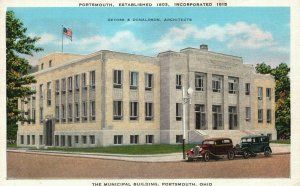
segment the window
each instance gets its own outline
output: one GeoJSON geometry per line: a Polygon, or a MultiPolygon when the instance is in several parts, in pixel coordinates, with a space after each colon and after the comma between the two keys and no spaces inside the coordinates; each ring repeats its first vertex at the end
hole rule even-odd
{"type": "Polygon", "coordinates": [[[204,75],[197,73],[195,73],[195,90],[198,91],[204,91],[204,75]]]}
{"type": "Polygon", "coordinates": [[[245,95],[250,95],[250,83],[246,83],[245,86],[245,95]]]}
{"type": "Polygon", "coordinates": [[[205,130],[207,129],[206,122],[206,118],[205,105],[196,104],[195,107],[195,118],[196,116],[195,120],[196,124],[195,125],[196,129],[200,129],[205,130]]]}
{"type": "Polygon", "coordinates": [[[44,99],[43,98],[43,84],[40,84],[39,90],[40,94],[40,100],[44,99]]]}
{"type": "Polygon", "coordinates": [[[75,87],[76,91],[79,91],[79,85],[80,79],[79,75],[75,75],[75,87]]]}
{"type": "Polygon", "coordinates": [[[120,70],[114,70],[113,73],[113,87],[116,88],[122,88],[122,71],[120,70]]]}
{"type": "Polygon", "coordinates": [[[96,107],[94,99],[93,101],[90,101],[90,120],[93,121],[96,119],[95,111],[96,107]]]}
{"type": "Polygon", "coordinates": [[[246,121],[250,121],[251,119],[251,108],[250,107],[246,107],[246,116],[245,117],[246,121]]]}
{"type": "Polygon", "coordinates": [[[261,123],[263,122],[263,109],[258,109],[258,122],[261,123]]]}
{"type": "Polygon", "coordinates": [[[47,85],[47,106],[51,106],[51,82],[48,82],[47,85]]]}
{"type": "Polygon", "coordinates": [[[212,88],[213,92],[221,92],[221,90],[222,84],[221,86],[222,82],[222,78],[219,76],[217,76],[213,75],[212,80],[212,88]]]}
{"type": "Polygon", "coordinates": [[[32,145],[35,145],[35,135],[32,135],[32,145]]]}
{"type": "Polygon", "coordinates": [[[271,99],[271,88],[266,88],[266,96],[270,101],[271,99]]]}
{"type": "Polygon", "coordinates": [[[79,105],[76,101],[75,106],[75,122],[79,122],[80,120],[80,116],[79,105]]]}
{"type": "Polygon", "coordinates": [[[56,122],[59,122],[60,115],[59,106],[56,106],[55,109],[55,114],[56,122]]]}
{"type": "Polygon", "coordinates": [[[61,122],[65,122],[66,120],[66,109],[64,104],[62,104],[61,107],[62,111],[60,112],[62,112],[61,117],[61,122]]]}
{"type": "Polygon", "coordinates": [[[43,135],[39,135],[39,144],[42,145],[43,143],[43,135]]]}
{"type": "Polygon", "coordinates": [[[68,77],[68,91],[71,92],[72,92],[73,86],[73,82],[72,77],[68,77]]]}
{"type": "Polygon", "coordinates": [[[145,120],[152,120],[153,118],[153,103],[146,102],[145,105],[145,120]]]}
{"type": "Polygon", "coordinates": [[[43,109],[44,108],[40,107],[40,123],[43,123],[43,109]]]}
{"type": "Polygon", "coordinates": [[[65,136],[63,134],[61,137],[61,146],[65,146],[65,136]]]}
{"type": "Polygon", "coordinates": [[[79,136],[76,135],[74,141],[77,145],[79,142],[79,136]]]}
{"type": "Polygon", "coordinates": [[[21,124],[24,124],[24,121],[23,120],[25,112],[24,107],[24,101],[22,98],[21,103],[21,114],[22,120],[21,124]]]}
{"type": "Polygon", "coordinates": [[[73,107],[72,103],[69,103],[68,106],[68,121],[71,122],[72,122],[73,114],[72,115],[73,111],[73,107]]]}
{"type": "Polygon", "coordinates": [[[87,88],[86,75],[86,73],[82,73],[81,76],[82,87],[83,89],[87,88]]]}
{"type": "Polygon", "coordinates": [[[82,142],[83,144],[87,144],[87,136],[82,136],[82,142]]]}
{"type": "Polygon", "coordinates": [[[152,90],[153,84],[153,74],[150,74],[146,73],[145,76],[145,90],[150,91],[152,90]]]}
{"type": "Polygon", "coordinates": [[[35,124],[36,116],[36,112],[35,108],[32,108],[32,120],[33,124],[35,124]]]}
{"type": "Polygon", "coordinates": [[[212,120],[213,124],[213,129],[215,130],[219,129],[223,129],[223,119],[221,107],[220,105],[213,105],[212,108],[213,116],[212,118],[213,122],[212,120]]]}
{"type": "Polygon", "coordinates": [[[63,94],[66,92],[66,79],[64,78],[60,81],[62,81],[61,86],[61,90],[63,94]]]}
{"type": "Polygon", "coordinates": [[[176,103],[176,121],[181,121],[182,117],[182,104],[180,103],[176,103]]]}
{"type": "Polygon", "coordinates": [[[90,142],[91,144],[95,144],[95,137],[96,136],[92,135],[88,137],[90,137],[90,142]]]}
{"type": "Polygon", "coordinates": [[[55,146],[59,146],[59,135],[55,135],[55,146]]]}
{"type": "Polygon", "coordinates": [[[96,81],[95,77],[96,73],[95,75],[95,71],[90,71],[90,85],[93,90],[95,87],[95,79],[96,81]]]}
{"type": "Polygon", "coordinates": [[[130,72],[130,89],[137,89],[138,87],[138,72],[130,72]]]}
{"type": "Polygon", "coordinates": [[[176,89],[181,89],[182,87],[182,75],[178,75],[177,73],[176,78],[176,89]]]}
{"type": "Polygon", "coordinates": [[[154,135],[146,135],[146,144],[153,144],[154,142],[154,135]]]}
{"type": "Polygon", "coordinates": [[[263,98],[263,88],[262,87],[258,87],[258,100],[262,100],[263,98]]]}
{"type": "Polygon", "coordinates": [[[228,82],[228,93],[231,94],[236,94],[238,90],[238,78],[229,77],[228,82]]]}
{"type": "Polygon", "coordinates": [[[24,136],[22,135],[19,137],[21,138],[20,141],[21,144],[24,144],[24,136]]]}
{"type": "Polygon", "coordinates": [[[130,120],[137,120],[138,118],[138,102],[130,102],[130,120]]]}
{"type": "Polygon", "coordinates": [[[130,135],[130,144],[138,144],[139,142],[139,136],[137,135],[130,135]]]}
{"type": "Polygon", "coordinates": [[[122,119],[122,115],[123,109],[122,101],[114,101],[113,108],[113,119],[116,120],[120,120],[122,119]]]}
{"type": "Polygon", "coordinates": [[[72,136],[67,136],[67,143],[70,148],[72,145],[72,136]]]}
{"type": "Polygon", "coordinates": [[[271,123],[271,117],[272,119],[271,115],[272,117],[272,113],[271,109],[267,109],[267,123],[271,123]]]}
{"type": "Polygon", "coordinates": [[[44,64],[42,62],[41,66],[41,70],[45,69],[44,68],[44,64]]]}
{"type": "Polygon", "coordinates": [[[60,84],[59,80],[56,80],[55,83],[55,90],[56,94],[59,94],[60,88],[60,84]]]}
{"type": "Polygon", "coordinates": [[[29,124],[31,120],[31,98],[29,97],[27,97],[27,119],[29,120],[29,124]]]}
{"type": "Polygon", "coordinates": [[[183,135],[176,135],[176,143],[182,143],[183,141],[183,135]]]}
{"type": "Polygon", "coordinates": [[[82,121],[87,121],[87,103],[88,102],[84,101],[82,103],[82,121]]]}
{"type": "Polygon", "coordinates": [[[233,106],[229,106],[229,111],[228,109],[229,115],[229,129],[236,129],[234,128],[238,127],[238,120],[237,107],[233,106]]]}
{"type": "Polygon", "coordinates": [[[27,135],[27,145],[30,145],[30,135],[27,135]]]}
{"type": "Polygon", "coordinates": [[[123,136],[121,135],[114,135],[114,144],[122,144],[123,142],[123,136]]]}
{"type": "Polygon", "coordinates": [[[49,67],[52,67],[52,60],[49,60],[49,67]]]}

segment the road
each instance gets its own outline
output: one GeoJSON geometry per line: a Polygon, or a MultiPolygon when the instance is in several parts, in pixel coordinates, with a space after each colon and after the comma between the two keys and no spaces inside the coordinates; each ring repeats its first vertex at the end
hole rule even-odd
{"type": "Polygon", "coordinates": [[[166,178],[225,178],[245,178],[249,177],[254,178],[286,178],[290,177],[290,154],[274,155],[268,158],[260,155],[254,158],[245,159],[239,158],[232,160],[223,159],[219,160],[212,160],[209,162],[156,162],[136,162],[113,160],[78,157],[59,156],[51,155],[31,154],[11,152],[7,152],[7,169],[8,178],[93,178],[117,178],[133,178],[166,178]]]}

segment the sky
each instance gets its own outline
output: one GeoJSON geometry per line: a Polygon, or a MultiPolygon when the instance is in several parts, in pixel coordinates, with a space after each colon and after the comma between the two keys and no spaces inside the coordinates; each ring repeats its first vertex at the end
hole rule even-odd
{"type": "Polygon", "coordinates": [[[264,62],[274,67],[281,63],[290,63],[290,9],[286,7],[200,7],[193,8],[181,7],[145,7],[135,8],[127,7],[83,8],[79,7],[59,8],[8,8],[15,12],[17,18],[21,20],[27,28],[27,34],[31,36],[37,36],[42,38],[37,42],[37,46],[44,48],[44,51],[36,54],[28,59],[32,65],[36,64],[39,58],[53,52],[61,52],[62,44],[62,38],[64,43],[64,52],[68,53],[85,54],[89,54],[101,50],[109,50],[149,56],[157,56],[158,53],[169,50],[178,51],[181,49],[189,47],[199,48],[200,44],[207,44],[210,51],[242,57],[245,64],[254,64],[264,62]],[[66,28],[72,29],[73,35],[72,41],[66,37],[62,37],[62,24],[66,28]],[[134,18],[153,18],[161,20],[159,21],[133,21],[134,18]],[[167,18],[186,18],[190,21],[163,21],[167,18]],[[116,19],[110,22],[109,19],[116,19]],[[117,21],[121,19],[125,21],[117,21]]]}

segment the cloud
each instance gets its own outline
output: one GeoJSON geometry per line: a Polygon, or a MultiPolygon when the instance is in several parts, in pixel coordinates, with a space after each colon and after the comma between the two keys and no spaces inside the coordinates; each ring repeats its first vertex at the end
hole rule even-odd
{"type": "Polygon", "coordinates": [[[41,45],[52,44],[58,44],[59,40],[57,37],[52,34],[48,33],[44,33],[38,36],[38,37],[42,38],[36,43],[41,45]]]}
{"type": "Polygon", "coordinates": [[[135,37],[135,35],[130,31],[122,31],[115,33],[112,37],[108,37],[100,35],[96,35],[89,37],[83,38],[77,41],[74,41],[74,44],[78,46],[79,48],[84,49],[91,48],[95,50],[117,50],[122,51],[126,50],[135,51],[141,51],[146,49],[146,46],[142,41],[135,37]]]}
{"type": "Polygon", "coordinates": [[[202,28],[198,28],[192,25],[183,25],[180,27],[176,27],[170,28],[168,32],[162,37],[163,39],[159,41],[154,45],[159,48],[172,48],[176,45],[190,38],[198,40],[215,40],[224,43],[228,48],[235,49],[259,49],[265,47],[276,47],[277,45],[273,37],[271,32],[265,31],[258,27],[257,25],[244,22],[238,22],[233,24],[227,24],[222,26],[215,24],[202,28]]]}

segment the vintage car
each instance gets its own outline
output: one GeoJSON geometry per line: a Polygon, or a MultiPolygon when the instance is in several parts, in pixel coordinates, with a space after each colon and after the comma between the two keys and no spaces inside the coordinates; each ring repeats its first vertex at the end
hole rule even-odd
{"type": "Polygon", "coordinates": [[[241,142],[238,146],[238,143],[234,148],[235,155],[241,155],[246,159],[250,157],[248,156],[256,156],[258,152],[259,153],[265,153],[263,154],[267,157],[271,155],[272,151],[270,146],[269,145],[269,137],[264,135],[257,135],[255,136],[249,136],[243,137],[241,138],[241,142]]]}
{"type": "Polygon", "coordinates": [[[207,162],[208,161],[212,158],[218,158],[222,157],[227,156],[229,160],[231,160],[235,158],[232,141],[230,138],[212,138],[210,139],[205,139],[202,143],[202,144],[196,146],[190,150],[186,152],[188,160],[188,161],[197,160],[201,160],[201,159],[207,162]]]}

